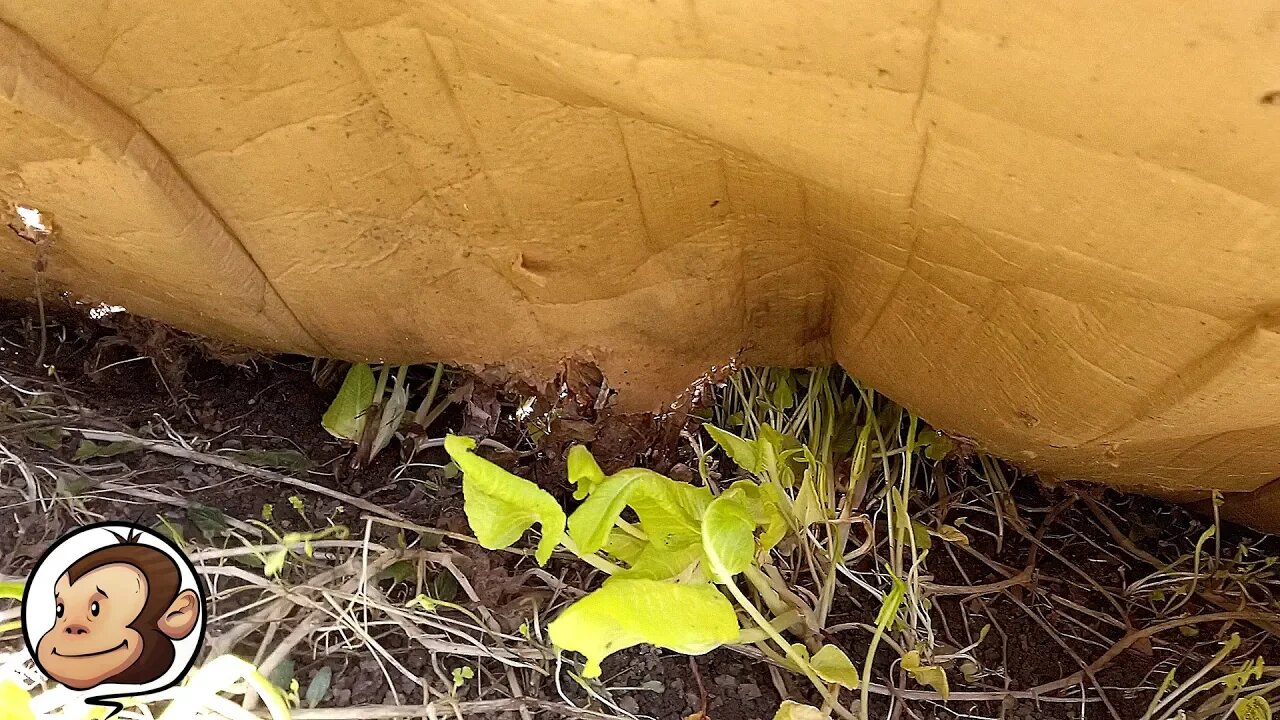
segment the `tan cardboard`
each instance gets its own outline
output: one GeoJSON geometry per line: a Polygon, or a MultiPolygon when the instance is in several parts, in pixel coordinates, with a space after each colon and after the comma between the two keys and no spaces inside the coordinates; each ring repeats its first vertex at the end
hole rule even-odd
{"type": "MultiPolygon", "coordinates": [[[[818,0],[555,3],[544,0],[384,0],[360,2],[88,0],[77,4],[0,0],[0,200],[49,212],[60,227],[48,270],[53,283],[192,330],[262,346],[350,358],[497,365],[544,377],[567,355],[598,361],[632,408],[654,408],[709,366],[740,353],[744,362],[803,365],[833,360],[938,425],[1037,470],[1189,497],[1214,487],[1242,497],[1280,476],[1280,339],[1280,10],[1269,0],[1171,7],[1166,3],[936,1],[862,5],[818,0]]],[[[0,293],[28,294],[32,247],[12,236],[0,241],[0,293]]],[[[1264,504],[1255,495],[1238,515],[1261,524],[1264,504]]]]}

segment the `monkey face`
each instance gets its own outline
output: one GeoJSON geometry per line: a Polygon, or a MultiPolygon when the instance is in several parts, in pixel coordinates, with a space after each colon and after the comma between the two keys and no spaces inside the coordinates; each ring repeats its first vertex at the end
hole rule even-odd
{"type": "Polygon", "coordinates": [[[112,563],[80,576],[74,584],[64,574],[55,585],[56,619],[54,626],[39,641],[37,649],[39,663],[55,680],[73,689],[86,689],[96,686],[133,665],[143,653],[144,637],[132,625],[146,607],[149,587],[146,574],[134,566],[122,563],[112,563]]]}

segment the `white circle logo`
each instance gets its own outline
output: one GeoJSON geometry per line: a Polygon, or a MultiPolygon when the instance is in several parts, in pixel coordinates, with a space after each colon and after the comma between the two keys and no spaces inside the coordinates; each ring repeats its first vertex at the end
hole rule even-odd
{"type": "Polygon", "coordinates": [[[39,669],[48,677],[75,691],[92,691],[85,702],[119,710],[121,705],[111,699],[155,692],[176,685],[192,667],[203,642],[206,594],[190,560],[168,539],[141,525],[108,521],[80,528],[56,541],[38,561],[28,581],[22,603],[22,629],[26,647],[39,669]]]}

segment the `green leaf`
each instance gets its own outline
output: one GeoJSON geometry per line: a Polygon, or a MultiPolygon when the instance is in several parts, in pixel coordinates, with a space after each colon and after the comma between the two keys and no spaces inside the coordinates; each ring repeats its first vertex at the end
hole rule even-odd
{"type": "Polygon", "coordinates": [[[74,455],[74,460],[79,461],[95,458],[102,458],[111,457],[136,450],[140,446],[129,442],[112,442],[105,445],[100,445],[87,439],[80,442],[74,455]]]}
{"type": "Polygon", "coordinates": [[[274,685],[282,690],[288,690],[291,682],[294,678],[296,667],[295,662],[291,659],[285,658],[272,669],[268,676],[268,680],[274,685]]]}
{"type": "Polygon", "coordinates": [[[946,541],[966,546],[970,544],[967,536],[957,528],[948,524],[942,524],[934,534],[946,541]]]}
{"type": "Polygon", "coordinates": [[[1237,703],[1233,711],[1238,720],[1272,720],[1273,716],[1269,702],[1262,695],[1253,695],[1237,703]]]}
{"type": "Polygon", "coordinates": [[[716,579],[721,582],[732,582],[733,576],[744,571],[751,565],[755,555],[755,543],[754,532],[756,524],[748,508],[738,499],[737,495],[726,492],[711,502],[704,516],[701,531],[703,552],[716,579]]]}
{"type": "Polygon", "coordinates": [[[925,452],[926,457],[931,460],[940,461],[944,459],[955,449],[955,445],[954,441],[943,435],[936,434],[935,439],[928,443],[925,452]]]}
{"type": "Polygon", "coordinates": [[[819,709],[809,705],[787,700],[782,703],[774,716],[773,720],[828,720],[829,714],[823,712],[819,709]]]}
{"type": "Polygon", "coordinates": [[[724,644],[736,641],[740,633],[733,605],[714,586],[707,584],[683,584],[641,579],[614,579],[606,582],[601,588],[569,606],[548,628],[550,639],[556,647],[581,653],[586,659],[583,675],[589,678],[599,677],[601,661],[612,653],[641,644],[650,644],[687,655],[700,655],[724,644]]]}
{"type": "Polygon", "coordinates": [[[211,544],[229,528],[225,515],[220,509],[192,502],[187,511],[187,516],[190,521],[211,544]]]}
{"type": "Polygon", "coordinates": [[[777,485],[772,484],[760,485],[748,480],[740,480],[732,484],[725,494],[733,494],[748,507],[757,525],[765,528],[757,540],[760,551],[767,551],[773,548],[786,534],[789,528],[782,509],[786,504],[785,495],[777,485]]]}
{"type": "Polygon", "coordinates": [[[799,489],[792,511],[793,516],[801,527],[806,527],[826,519],[826,514],[822,502],[818,496],[816,487],[811,473],[806,472],[799,489]]]}
{"type": "Polygon", "coordinates": [[[749,473],[756,474],[760,472],[761,466],[761,460],[757,444],[727,431],[706,423],[705,427],[713,439],[729,456],[737,465],[749,473]]]}
{"type": "Polygon", "coordinates": [[[466,681],[474,677],[474,670],[469,666],[463,666],[461,667],[452,669],[451,673],[453,685],[452,687],[455,692],[464,685],[466,681]]]}
{"type": "Polygon", "coordinates": [[[949,697],[949,686],[947,677],[944,670],[940,666],[922,664],[919,651],[911,650],[902,657],[902,667],[919,683],[930,687],[941,696],[945,702],[949,697]]]}
{"type": "Polygon", "coordinates": [[[858,672],[848,657],[839,647],[832,645],[823,645],[818,652],[813,655],[810,663],[817,675],[822,679],[828,682],[836,683],[848,689],[857,689],[860,685],[858,672]]]}
{"type": "Polygon", "coordinates": [[[567,460],[568,481],[576,486],[572,497],[579,500],[586,498],[592,491],[606,479],[602,470],[587,448],[581,445],[576,445],[569,452],[567,460]]]}
{"type": "Polygon", "coordinates": [[[63,440],[67,435],[66,431],[60,428],[44,428],[40,429],[28,430],[24,435],[27,439],[40,445],[48,449],[58,449],[61,445],[63,440]]]}
{"type": "Polygon", "coordinates": [[[568,520],[569,534],[583,554],[594,553],[602,548],[625,508],[629,506],[637,513],[640,526],[651,542],[668,550],[676,550],[698,542],[702,515],[711,500],[711,492],[706,488],[680,483],[654,472],[637,467],[616,472],[597,485],[568,520]]]}
{"type": "Polygon", "coordinates": [[[610,533],[603,549],[607,554],[623,562],[630,564],[636,561],[643,551],[649,545],[648,541],[639,538],[619,528],[614,528],[610,533]]]}
{"type": "Polygon", "coordinates": [[[920,550],[929,550],[932,546],[932,540],[929,527],[918,521],[910,520],[912,535],[916,547],[920,550]]]}
{"type": "Polygon", "coordinates": [[[779,378],[777,384],[773,391],[771,399],[775,408],[779,410],[785,410],[791,408],[794,404],[795,397],[793,384],[794,380],[790,372],[785,372],[779,378]]]}
{"type": "Polygon", "coordinates": [[[323,416],[322,425],[331,434],[338,438],[357,443],[364,429],[368,411],[373,404],[376,385],[374,375],[368,364],[356,363],[350,368],[336,397],[323,416]]]}
{"type": "Polygon", "coordinates": [[[231,457],[241,462],[258,467],[286,469],[296,472],[304,472],[310,467],[310,462],[306,455],[296,450],[290,449],[271,450],[255,449],[248,449],[244,450],[234,450],[227,453],[231,457]]]}
{"type": "Polygon", "coordinates": [[[304,696],[304,700],[307,706],[314,708],[325,698],[329,690],[332,679],[332,669],[326,665],[321,668],[313,677],[306,690],[304,696]]]}
{"type": "Polygon", "coordinates": [[[401,560],[392,564],[382,571],[376,576],[376,580],[391,580],[393,584],[404,582],[416,577],[417,569],[417,562],[409,560],[401,560]]]}
{"type": "Polygon", "coordinates": [[[445,450],[463,471],[464,513],[481,546],[490,549],[502,549],[511,546],[535,523],[541,524],[542,536],[534,554],[539,564],[545,564],[564,534],[565,514],[553,497],[533,483],[508,472],[495,464],[474,454],[475,439],[450,435],[445,438],[445,450]]]}
{"type": "Polygon", "coordinates": [[[699,568],[703,556],[701,548],[698,544],[690,544],[677,549],[668,549],[663,545],[648,543],[631,563],[629,568],[613,576],[619,578],[637,578],[657,580],[677,580],[705,582],[708,578],[699,568]]]}

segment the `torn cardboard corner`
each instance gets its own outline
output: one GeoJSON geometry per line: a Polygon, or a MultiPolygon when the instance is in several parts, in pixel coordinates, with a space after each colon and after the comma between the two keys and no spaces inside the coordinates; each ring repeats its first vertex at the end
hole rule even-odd
{"type": "MultiPolygon", "coordinates": [[[[155,0],[90,1],[70,16],[51,4],[0,1],[0,198],[51,213],[60,229],[47,261],[50,281],[187,329],[268,348],[363,359],[499,364],[548,377],[565,356],[598,361],[632,407],[655,407],[708,367],[745,350],[743,362],[800,366],[834,360],[936,424],[1042,472],[1164,492],[1217,489],[1244,497],[1280,476],[1276,317],[1280,291],[1280,107],[1267,100],[1280,88],[1280,16],[1268,0],[1172,9],[1157,1],[1015,4],[976,0],[854,7],[811,0],[735,3],[558,4],[542,0],[318,1],[304,7],[272,0],[236,0],[177,12],[155,0]]],[[[0,240],[0,289],[23,294],[33,249],[10,238],[0,240]]],[[[1250,502],[1239,516],[1258,525],[1280,526],[1280,510],[1250,502]]]]}

